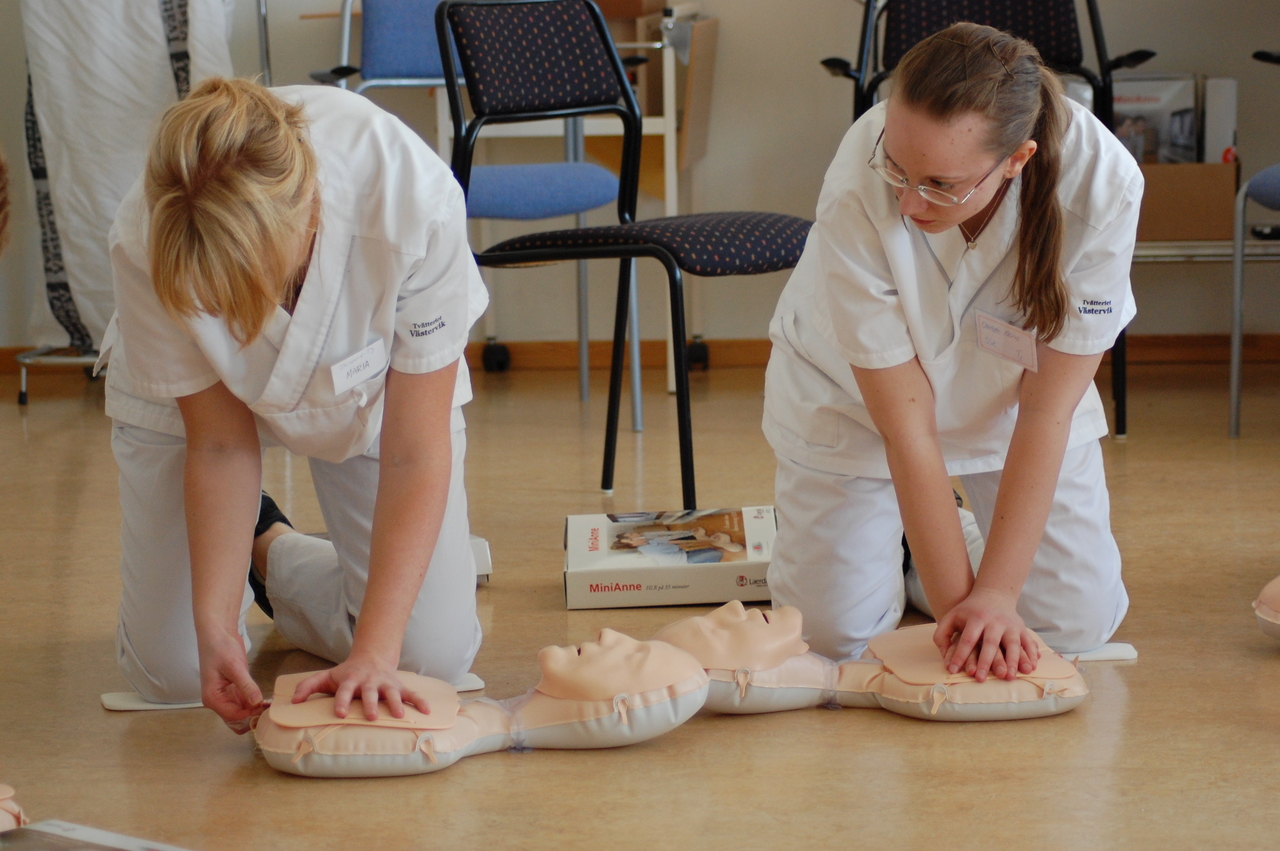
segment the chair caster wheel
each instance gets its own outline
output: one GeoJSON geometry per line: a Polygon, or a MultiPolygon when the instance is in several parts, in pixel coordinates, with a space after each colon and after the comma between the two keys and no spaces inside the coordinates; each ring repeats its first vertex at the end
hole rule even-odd
{"type": "Polygon", "coordinates": [[[508,347],[503,344],[496,342],[493,338],[489,338],[483,348],[482,353],[482,364],[485,372],[506,372],[510,366],[510,353],[508,347]]]}
{"type": "Polygon", "coordinates": [[[686,347],[686,364],[690,371],[697,370],[706,371],[709,367],[709,347],[702,339],[700,335],[695,335],[693,339],[686,347]]]}

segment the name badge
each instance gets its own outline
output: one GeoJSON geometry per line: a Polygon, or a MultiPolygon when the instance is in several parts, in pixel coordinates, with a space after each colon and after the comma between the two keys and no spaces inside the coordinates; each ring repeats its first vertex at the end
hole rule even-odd
{"type": "Polygon", "coordinates": [[[387,363],[387,358],[383,341],[379,338],[367,348],[331,367],[335,394],[339,395],[380,373],[387,363]]]}
{"type": "Polygon", "coordinates": [[[1037,348],[1035,335],[1031,332],[1016,327],[980,310],[976,310],[977,340],[979,347],[997,356],[1017,364],[1032,372],[1038,372],[1037,348]]]}

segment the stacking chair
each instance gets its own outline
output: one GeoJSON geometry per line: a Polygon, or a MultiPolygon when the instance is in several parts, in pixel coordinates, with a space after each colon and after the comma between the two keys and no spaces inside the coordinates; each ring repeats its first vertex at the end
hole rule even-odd
{"type": "Polygon", "coordinates": [[[465,191],[473,185],[472,153],[481,131],[490,124],[597,115],[616,115],[623,127],[623,150],[617,210],[619,224],[526,235],[500,243],[476,254],[481,266],[507,266],[594,258],[620,260],[611,369],[602,489],[612,491],[625,340],[635,260],[646,256],[663,264],[669,283],[682,483],[683,508],[695,509],[696,501],[683,294],[683,273],[708,276],[758,274],[794,267],[812,222],[785,215],[764,213],[706,213],[635,222],[643,118],[599,9],[589,0],[444,0],[437,10],[437,25],[454,129],[453,170],[465,191]],[[466,81],[472,119],[464,111],[458,65],[466,81]]]}
{"type": "MultiPolygon", "coordinates": [[[[1113,71],[1122,68],[1135,68],[1155,56],[1151,50],[1137,50],[1111,59],[1107,50],[1097,0],[1085,0],[1097,61],[1097,71],[1083,65],[1084,53],[1075,0],[879,0],[866,0],[857,65],[836,56],[821,61],[830,73],[854,80],[854,120],[875,104],[877,91],[907,51],[924,38],[957,22],[966,21],[991,26],[1025,39],[1036,47],[1047,65],[1059,73],[1082,77],[1093,90],[1093,112],[1108,129],[1114,130],[1113,71]]],[[[1115,435],[1124,436],[1127,432],[1126,337],[1122,329],[1112,351],[1112,390],[1115,403],[1115,435]]]]}
{"type": "MultiPolygon", "coordinates": [[[[310,75],[318,82],[346,86],[346,79],[360,73],[361,80],[353,91],[362,93],[374,88],[442,88],[446,82],[435,27],[435,13],[439,0],[362,0],[361,67],[350,66],[350,52],[353,0],[343,0],[340,16],[341,24],[339,66],[310,75]]],[[[577,214],[580,220],[583,213],[614,201],[618,194],[618,179],[601,166],[582,162],[573,143],[576,139],[572,129],[567,133],[566,160],[580,160],[528,165],[476,166],[468,199],[468,215],[472,218],[532,220],[577,214]]],[[[579,349],[580,398],[587,399],[588,377],[586,317],[587,269],[583,262],[578,271],[579,349]]],[[[486,368],[505,368],[505,348],[490,340],[485,354],[486,368]]],[[[439,150],[447,158],[447,118],[440,109],[439,150]]]]}
{"type": "MultiPolygon", "coordinates": [[[[1239,438],[1240,428],[1243,330],[1244,255],[1247,202],[1251,200],[1270,210],[1280,210],[1280,163],[1264,169],[1243,183],[1237,193],[1234,217],[1233,244],[1233,296],[1230,364],[1230,391],[1229,434],[1230,438],[1239,438]]],[[[1272,64],[1280,64],[1280,53],[1258,51],[1253,54],[1254,59],[1272,64]]]]}

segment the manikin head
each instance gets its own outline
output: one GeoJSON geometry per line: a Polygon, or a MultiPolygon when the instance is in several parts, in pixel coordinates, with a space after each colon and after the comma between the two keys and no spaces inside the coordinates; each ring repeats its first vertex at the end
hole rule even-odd
{"type": "Polygon", "coordinates": [[[655,640],[670,643],[690,653],[707,669],[736,669],[767,670],[779,666],[791,657],[805,654],[809,648],[801,638],[802,616],[797,608],[786,606],[770,611],[744,607],[740,601],[732,601],[708,614],[684,619],[664,627],[654,636],[655,640]]]}
{"type": "Polygon", "coordinates": [[[683,651],[660,641],[639,641],[607,628],[601,630],[596,641],[563,647],[551,646],[542,649],[537,658],[543,677],[535,690],[551,697],[573,700],[609,700],[620,694],[636,694],[673,685],[702,672],[698,662],[683,651]]]}
{"type": "Polygon", "coordinates": [[[884,133],[868,164],[880,166],[907,184],[894,186],[902,215],[926,233],[940,233],[967,221],[971,234],[986,224],[1004,181],[1020,174],[1018,259],[1011,299],[1043,342],[1053,339],[1063,327],[1068,298],[1061,268],[1063,221],[1057,191],[1061,170],[1061,142],[1068,120],[1061,84],[1029,43],[993,28],[960,22],[920,42],[903,57],[893,74],[893,90],[887,105],[884,133]],[[963,204],[933,203],[922,196],[940,197],[942,192],[963,204]]]}
{"type": "Polygon", "coordinates": [[[317,161],[307,137],[307,123],[301,108],[284,102],[265,88],[249,81],[209,78],[164,113],[148,156],[143,183],[150,217],[149,246],[153,286],[161,303],[175,316],[192,317],[200,313],[223,318],[235,339],[246,344],[255,339],[281,299],[287,282],[306,258],[317,218],[317,161]]]}

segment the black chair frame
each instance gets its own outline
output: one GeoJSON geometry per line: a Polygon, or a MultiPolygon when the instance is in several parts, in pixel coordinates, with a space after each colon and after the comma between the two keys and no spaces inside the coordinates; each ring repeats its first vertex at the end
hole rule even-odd
{"type": "MultiPolygon", "coordinates": [[[[611,361],[604,458],[601,488],[609,493],[613,488],[630,292],[636,258],[652,258],[663,264],[669,284],[683,506],[687,511],[696,508],[696,500],[682,272],[672,254],[657,245],[611,245],[505,251],[499,256],[488,256],[482,251],[474,256],[480,266],[503,267],[585,259],[619,259],[620,263],[611,361]]],[[[437,33],[444,62],[446,85],[454,126],[453,171],[466,193],[476,143],[485,125],[605,114],[617,116],[623,123],[623,148],[617,210],[620,225],[634,222],[638,196],[642,119],[640,109],[602,15],[594,2],[583,0],[607,52],[621,92],[621,103],[542,111],[479,115],[466,122],[457,68],[459,59],[448,16],[454,5],[507,6],[513,0],[444,0],[437,9],[437,33]]],[[[523,4],[544,3],[556,0],[514,0],[523,4]]]]}

